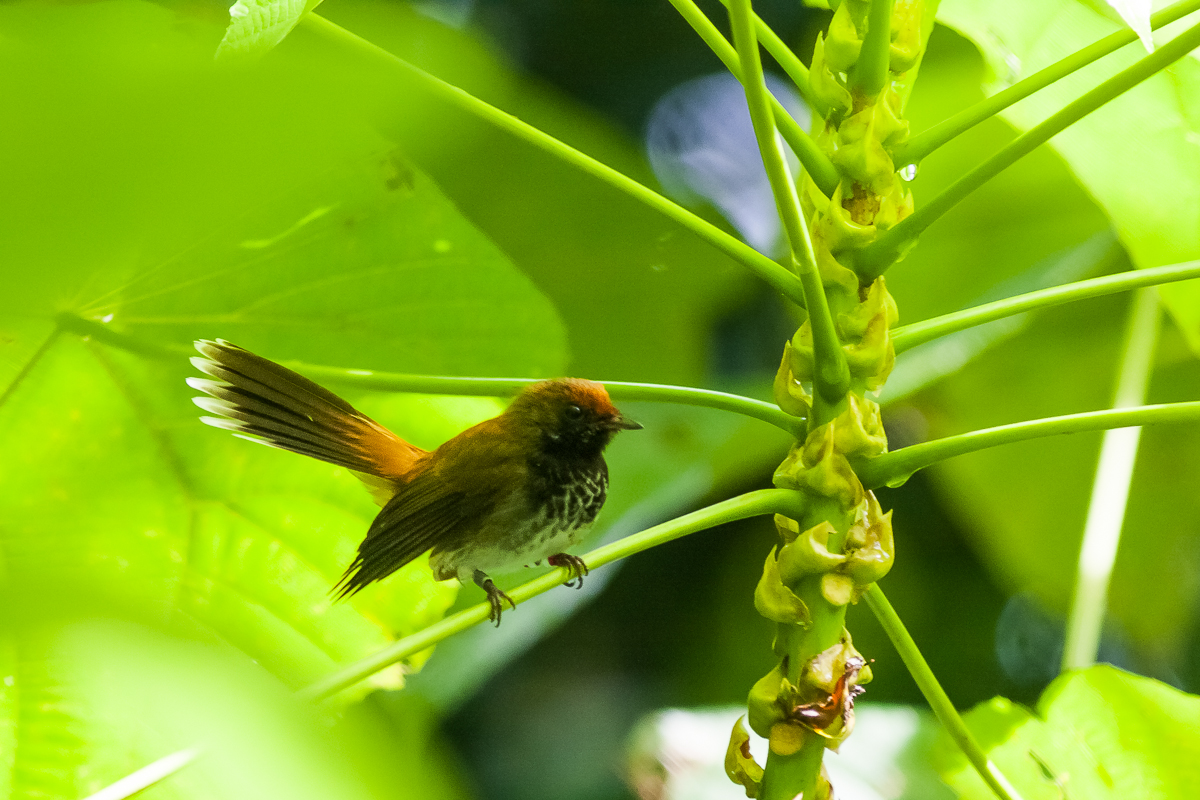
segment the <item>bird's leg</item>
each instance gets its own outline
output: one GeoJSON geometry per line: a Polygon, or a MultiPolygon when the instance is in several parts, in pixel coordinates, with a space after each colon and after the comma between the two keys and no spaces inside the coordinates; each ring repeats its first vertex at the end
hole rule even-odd
{"type": "Polygon", "coordinates": [[[565,553],[553,554],[547,559],[547,563],[554,567],[564,566],[569,569],[571,578],[564,582],[566,586],[573,587],[578,589],[582,587],[583,577],[589,574],[589,569],[581,557],[565,553]]]}
{"type": "Polygon", "coordinates": [[[489,615],[489,620],[494,622],[497,627],[499,626],[502,612],[503,602],[508,602],[515,610],[516,604],[508,595],[497,587],[489,576],[480,570],[474,570],[474,582],[486,592],[491,608],[489,615]]]}

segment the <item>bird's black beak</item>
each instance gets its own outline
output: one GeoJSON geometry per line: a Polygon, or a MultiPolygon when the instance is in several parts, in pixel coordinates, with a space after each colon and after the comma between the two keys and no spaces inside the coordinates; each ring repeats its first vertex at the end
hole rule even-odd
{"type": "Polygon", "coordinates": [[[629,419],[619,413],[608,421],[608,425],[614,430],[640,430],[645,427],[641,424],[629,419]]]}

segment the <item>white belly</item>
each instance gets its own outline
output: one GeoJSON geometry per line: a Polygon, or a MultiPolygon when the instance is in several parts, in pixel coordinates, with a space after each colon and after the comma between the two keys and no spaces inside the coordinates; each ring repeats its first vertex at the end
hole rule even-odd
{"type": "Polygon", "coordinates": [[[486,574],[505,572],[524,566],[533,566],[553,555],[563,553],[580,540],[591,525],[574,526],[560,518],[552,523],[545,512],[530,519],[527,507],[515,500],[493,515],[491,529],[456,549],[437,552],[431,556],[430,565],[439,581],[455,577],[465,583],[473,581],[476,570],[486,574]]]}

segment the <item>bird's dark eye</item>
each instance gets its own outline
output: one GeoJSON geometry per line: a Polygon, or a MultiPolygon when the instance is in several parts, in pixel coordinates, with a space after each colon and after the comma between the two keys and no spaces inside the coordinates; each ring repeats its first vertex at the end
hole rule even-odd
{"type": "Polygon", "coordinates": [[[583,413],[581,407],[574,405],[570,405],[565,410],[566,417],[570,419],[579,419],[583,413]]]}

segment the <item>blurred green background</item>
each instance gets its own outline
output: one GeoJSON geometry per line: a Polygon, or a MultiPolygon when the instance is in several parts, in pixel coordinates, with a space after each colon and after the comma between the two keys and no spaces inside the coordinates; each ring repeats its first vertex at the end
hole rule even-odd
{"type": "MultiPolygon", "coordinates": [[[[229,12],[222,2],[110,2],[0,5],[0,640],[0,797],[83,797],[146,762],[204,740],[214,753],[145,797],[454,797],[597,800],[630,797],[626,745],[636,721],[662,708],[736,705],[772,665],[770,624],[755,614],[751,596],[775,533],[766,519],[701,532],[591,575],[581,593],[559,588],[506,616],[503,628],[478,627],[399,668],[318,711],[288,701],[291,690],[483,596],[435,582],[419,563],[343,606],[326,599],[375,510],[346,472],[235,440],[198,424],[185,382],[192,339],[224,337],[274,359],[365,369],[482,376],[577,376],[704,386],[767,398],[782,344],[796,326],[793,310],[727,258],[653,212],[302,27],[261,61],[213,61],[229,12]]],[[[883,586],[958,707],[1001,694],[1030,704],[1055,675],[1099,435],[1081,435],[962,457],[879,496],[894,513],[899,558],[883,586]]],[[[720,64],[667,4],[608,0],[429,0],[419,3],[326,0],[320,14],[654,187],[645,127],[661,97],[687,81],[720,72],[720,64]]],[[[1130,267],[1103,195],[1055,152],[1042,147],[948,214],[887,277],[905,323],[1034,288],[1130,267]]],[[[881,402],[893,446],[1022,419],[1106,406],[1128,298],[1119,296],[1007,321],[903,357],[881,402]]],[[[1180,428],[1144,432],[1102,658],[1193,692],[1200,688],[1200,557],[1195,488],[1200,431],[1180,428]]],[[[627,404],[646,431],[622,436],[608,451],[613,486],[595,540],[613,539],[706,503],[765,486],[789,442],[768,425],[708,410],[627,404]]],[[[997,70],[965,37],[937,27],[908,111],[916,132],[983,97],[997,70]]],[[[503,407],[496,400],[373,394],[333,387],[398,434],[428,448],[503,407]]],[[[862,704],[922,705],[921,696],[868,610],[851,608],[849,627],[876,675],[862,704]]],[[[911,182],[918,205],[1015,135],[1007,123],[993,119],[934,154],[911,182]]],[[[1152,403],[1200,397],[1200,371],[1180,329],[1166,322],[1151,388],[1152,403]]],[[[806,59],[829,12],[771,0],[755,8],[806,59]]],[[[694,210],[732,232],[713,202],[694,210]]],[[[719,22],[719,3],[700,4],[719,22]]]]}

